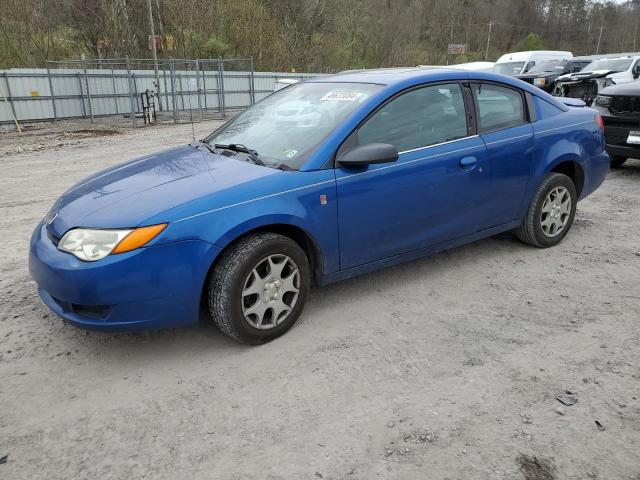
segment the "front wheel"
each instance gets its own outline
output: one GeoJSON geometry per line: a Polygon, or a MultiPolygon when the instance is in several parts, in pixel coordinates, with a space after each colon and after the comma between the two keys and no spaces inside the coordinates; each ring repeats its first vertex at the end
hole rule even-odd
{"type": "Polygon", "coordinates": [[[618,168],[620,167],[626,162],[627,158],[622,156],[612,155],[610,155],[610,162],[611,168],[618,168]]]}
{"type": "Polygon", "coordinates": [[[294,324],[301,313],[307,298],[310,286],[310,273],[309,262],[305,253],[296,242],[287,237],[269,232],[263,232],[250,235],[238,241],[223,252],[211,276],[209,286],[209,307],[211,318],[222,332],[241,342],[251,344],[262,344],[283,334],[294,324]]]}
{"type": "Polygon", "coordinates": [[[577,195],[574,183],[569,177],[563,174],[553,172],[546,176],[536,192],[520,227],[515,230],[516,234],[520,240],[531,245],[544,248],[556,245],[561,241],[570,229],[574,219],[577,201],[577,195]]]}

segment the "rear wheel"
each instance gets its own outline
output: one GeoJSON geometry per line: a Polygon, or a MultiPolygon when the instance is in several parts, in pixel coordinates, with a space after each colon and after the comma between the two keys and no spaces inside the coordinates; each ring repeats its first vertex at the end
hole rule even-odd
{"type": "Polygon", "coordinates": [[[627,158],[625,157],[614,155],[610,155],[610,162],[611,168],[618,168],[620,167],[626,162],[627,158]]]}
{"type": "Polygon", "coordinates": [[[515,232],[520,240],[531,245],[543,248],[556,245],[563,239],[571,227],[575,215],[577,200],[575,185],[569,177],[563,174],[553,172],[546,176],[536,192],[521,225],[515,232]]]}
{"type": "Polygon", "coordinates": [[[287,237],[269,232],[251,234],[230,246],[221,256],[211,276],[209,287],[209,307],[212,320],[224,333],[244,343],[253,344],[261,344],[280,336],[293,325],[301,313],[309,292],[310,278],[309,263],[305,253],[296,242],[287,237]]]}

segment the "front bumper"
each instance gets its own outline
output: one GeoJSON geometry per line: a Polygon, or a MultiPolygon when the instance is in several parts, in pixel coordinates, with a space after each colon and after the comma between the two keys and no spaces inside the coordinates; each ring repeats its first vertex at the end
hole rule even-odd
{"type": "Polygon", "coordinates": [[[613,156],[618,156],[628,158],[640,158],[640,145],[634,145],[626,143],[630,130],[640,131],[640,118],[609,117],[603,116],[605,127],[605,135],[606,143],[605,147],[608,153],[613,156]]]}
{"type": "Polygon", "coordinates": [[[54,313],[73,325],[97,330],[130,331],[176,327],[198,322],[201,293],[210,266],[220,251],[218,247],[200,240],[182,241],[141,248],[127,253],[109,256],[96,262],[84,262],[69,254],[59,250],[47,235],[44,225],[40,224],[33,233],[30,246],[29,267],[32,278],[36,281],[41,298],[54,313]]]}

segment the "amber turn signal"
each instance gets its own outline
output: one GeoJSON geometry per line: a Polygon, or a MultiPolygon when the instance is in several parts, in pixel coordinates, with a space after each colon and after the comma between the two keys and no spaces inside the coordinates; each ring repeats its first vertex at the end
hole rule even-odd
{"type": "Polygon", "coordinates": [[[132,231],[123,239],[118,243],[111,253],[116,254],[128,252],[136,249],[146,244],[162,232],[167,226],[167,224],[160,224],[156,225],[148,226],[138,228],[132,231]]]}

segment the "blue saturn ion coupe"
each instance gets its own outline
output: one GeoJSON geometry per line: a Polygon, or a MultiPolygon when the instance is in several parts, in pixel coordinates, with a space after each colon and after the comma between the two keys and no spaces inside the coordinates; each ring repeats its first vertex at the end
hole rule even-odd
{"type": "Polygon", "coordinates": [[[47,306],[66,321],[81,327],[113,331],[171,327],[196,323],[204,306],[211,320],[225,333],[242,342],[260,344],[285,333],[300,316],[312,285],[323,285],[511,230],[523,241],[537,247],[550,247],[562,241],[572,225],[578,201],[593,192],[604,180],[611,162],[604,150],[603,122],[595,110],[578,105],[568,105],[523,81],[487,72],[411,68],[350,72],[307,80],[272,94],[201,140],[105,170],[68,189],[37,227],[30,244],[30,271],[47,306]]]}

